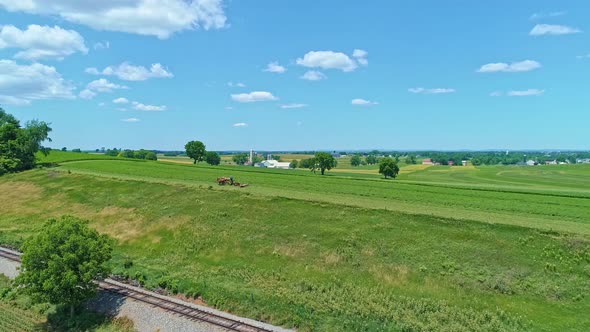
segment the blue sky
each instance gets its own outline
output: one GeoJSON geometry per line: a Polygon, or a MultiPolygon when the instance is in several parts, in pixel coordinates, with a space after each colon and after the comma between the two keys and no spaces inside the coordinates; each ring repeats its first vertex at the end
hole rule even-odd
{"type": "Polygon", "coordinates": [[[586,1],[409,1],[145,0],[109,0],[98,3],[63,0],[0,1],[0,105],[23,121],[36,118],[53,123],[52,147],[92,149],[102,147],[182,149],[187,140],[200,139],[212,150],[407,149],[588,149],[590,140],[590,4],[586,1]]]}

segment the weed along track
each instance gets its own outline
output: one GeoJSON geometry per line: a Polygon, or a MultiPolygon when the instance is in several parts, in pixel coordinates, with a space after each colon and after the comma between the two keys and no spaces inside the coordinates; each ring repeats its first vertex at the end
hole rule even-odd
{"type": "MultiPolygon", "coordinates": [[[[190,320],[195,320],[221,327],[230,331],[251,332],[270,332],[274,330],[233,318],[228,315],[223,315],[197,308],[192,306],[168,299],[163,296],[109,279],[98,282],[99,289],[162,309],[166,311],[190,320]]],[[[0,257],[7,259],[14,262],[21,262],[20,254],[11,250],[0,247],[0,257]]]]}

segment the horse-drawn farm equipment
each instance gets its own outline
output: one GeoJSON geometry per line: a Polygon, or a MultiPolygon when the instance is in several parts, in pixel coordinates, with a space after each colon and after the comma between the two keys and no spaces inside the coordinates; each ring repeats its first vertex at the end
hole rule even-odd
{"type": "Polygon", "coordinates": [[[217,180],[218,185],[227,185],[236,186],[242,188],[248,186],[248,184],[241,183],[233,180],[233,177],[218,177],[217,180]]]}

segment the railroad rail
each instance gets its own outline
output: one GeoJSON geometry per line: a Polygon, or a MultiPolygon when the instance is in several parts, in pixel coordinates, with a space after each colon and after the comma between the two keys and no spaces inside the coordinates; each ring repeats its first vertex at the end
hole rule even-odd
{"type": "Polygon", "coordinates": [[[11,250],[8,250],[0,247],[0,257],[2,257],[12,261],[18,262],[20,263],[21,261],[20,256],[21,255],[11,250]]]}
{"type": "MultiPolygon", "coordinates": [[[[106,278],[105,280],[98,282],[99,289],[154,306],[191,320],[195,320],[207,323],[224,328],[231,331],[250,332],[272,332],[273,330],[251,324],[247,322],[235,319],[191,306],[187,304],[183,304],[153,293],[117,282],[106,278]]],[[[0,247],[0,257],[16,262],[20,262],[20,254],[0,247]]]]}

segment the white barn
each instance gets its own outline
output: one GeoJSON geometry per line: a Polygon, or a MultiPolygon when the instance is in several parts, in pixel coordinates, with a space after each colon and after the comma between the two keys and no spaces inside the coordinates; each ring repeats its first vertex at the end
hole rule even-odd
{"type": "Polygon", "coordinates": [[[290,163],[288,162],[279,162],[275,160],[267,160],[254,165],[257,167],[269,168],[288,169],[290,168],[290,163]]]}

